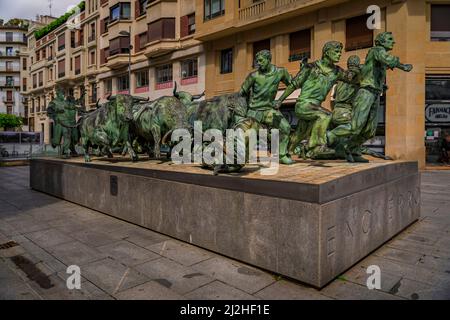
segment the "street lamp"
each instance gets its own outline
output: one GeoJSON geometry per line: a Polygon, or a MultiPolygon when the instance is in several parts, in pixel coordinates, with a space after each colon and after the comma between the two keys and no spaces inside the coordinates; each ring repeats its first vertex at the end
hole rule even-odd
{"type": "Polygon", "coordinates": [[[133,48],[132,44],[131,43],[131,25],[129,28],[129,31],[121,31],[120,30],[119,35],[124,36],[128,36],[129,38],[129,47],[128,45],[129,53],[129,63],[128,67],[129,79],[129,94],[131,95],[131,57],[131,52],[133,48]]]}

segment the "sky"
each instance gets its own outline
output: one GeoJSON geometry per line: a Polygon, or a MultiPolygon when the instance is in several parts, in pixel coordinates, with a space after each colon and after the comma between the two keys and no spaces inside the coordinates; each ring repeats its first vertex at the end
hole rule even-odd
{"type": "MultiPolygon", "coordinates": [[[[31,19],[35,20],[36,14],[46,15],[50,14],[49,4],[49,0],[0,0],[0,19],[2,19],[6,22],[12,18],[20,18],[31,19]]],[[[64,14],[68,10],[71,5],[76,5],[82,0],[52,0],[52,16],[58,17],[64,14]]]]}

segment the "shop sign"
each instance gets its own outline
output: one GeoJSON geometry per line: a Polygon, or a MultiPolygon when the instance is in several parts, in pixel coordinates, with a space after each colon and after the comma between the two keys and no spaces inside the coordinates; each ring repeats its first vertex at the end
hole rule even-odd
{"type": "Polygon", "coordinates": [[[445,104],[441,103],[443,104],[430,104],[426,106],[425,111],[425,116],[427,121],[430,122],[445,123],[450,122],[450,104],[445,104]]]}

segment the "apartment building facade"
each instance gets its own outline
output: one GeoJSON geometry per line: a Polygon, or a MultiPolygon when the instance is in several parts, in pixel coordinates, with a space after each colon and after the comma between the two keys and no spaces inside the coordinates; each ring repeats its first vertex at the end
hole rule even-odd
{"type": "Polygon", "coordinates": [[[34,33],[35,29],[30,32],[28,44],[30,69],[29,74],[30,79],[27,92],[30,122],[33,130],[44,133],[44,143],[50,143],[53,121],[46,116],[46,108],[55,94],[56,88],[60,88],[77,99],[84,95],[86,109],[94,108],[97,102],[104,102],[109,95],[124,93],[145,97],[153,100],[165,95],[172,95],[176,81],[178,89],[195,94],[204,92],[205,55],[201,42],[193,38],[195,33],[195,0],[149,0],[145,1],[95,0],[86,0],[82,12],[40,39],[36,39],[34,33]],[[129,65],[131,61],[131,82],[129,74],[129,65]]]}
{"type": "Polygon", "coordinates": [[[104,99],[108,94],[123,93],[130,93],[139,96],[148,97],[153,100],[165,95],[172,95],[173,90],[176,82],[177,89],[196,94],[204,92],[205,55],[202,44],[194,39],[195,29],[195,0],[141,0],[129,2],[117,0],[101,1],[100,13],[99,58],[99,89],[104,99]],[[130,43],[131,45],[131,85],[128,73],[130,43]]]}
{"type": "MultiPolygon", "coordinates": [[[[450,130],[450,1],[399,0],[360,0],[196,0],[197,12],[201,12],[196,21],[197,30],[195,38],[204,42],[206,57],[206,94],[211,96],[239,90],[247,74],[252,71],[255,52],[267,48],[272,52],[274,64],[287,68],[293,76],[298,72],[301,59],[307,57],[309,61],[320,59],[322,52],[322,47],[326,41],[337,40],[343,43],[345,48],[339,66],[346,67],[347,57],[355,54],[364,59],[377,34],[384,31],[393,31],[396,42],[393,54],[399,56],[401,60],[414,65],[414,69],[410,74],[397,70],[388,72],[387,79],[388,90],[386,96],[382,97],[383,107],[379,114],[381,132],[377,133],[379,140],[384,143],[385,153],[396,159],[416,160],[424,167],[426,157],[436,152],[437,138],[424,144],[425,134],[436,136],[436,130],[450,130]],[[366,26],[367,17],[366,10],[371,5],[379,5],[381,22],[379,30],[369,30],[366,26]]],[[[293,106],[298,95],[298,90],[286,102],[284,108],[291,121],[295,121],[293,106]]],[[[331,96],[324,106],[331,108],[331,96]]]]}
{"type": "Polygon", "coordinates": [[[22,80],[21,73],[26,66],[20,56],[20,52],[26,45],[27,41],[26,37],[27,29],[26,27],[2,25],[0,27],[0,113],[5,113],[12,114],[26,118],[25,109],[21,93],[22,87],[22,80]]]}

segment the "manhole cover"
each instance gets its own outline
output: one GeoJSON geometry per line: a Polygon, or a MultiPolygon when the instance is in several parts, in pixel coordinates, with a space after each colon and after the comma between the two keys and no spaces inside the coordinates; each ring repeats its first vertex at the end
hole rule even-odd
{"type": "Polygon", "coordinates": [[[0,250],[8,249],[19,245],[17,242],[13,241],[8,241],[8,242],[1,244],[0,245],[0,250]]]}

